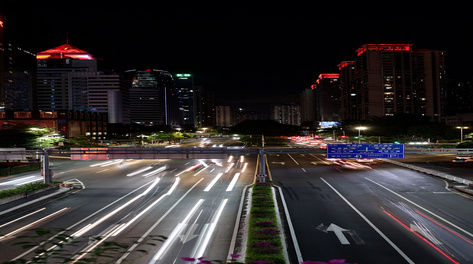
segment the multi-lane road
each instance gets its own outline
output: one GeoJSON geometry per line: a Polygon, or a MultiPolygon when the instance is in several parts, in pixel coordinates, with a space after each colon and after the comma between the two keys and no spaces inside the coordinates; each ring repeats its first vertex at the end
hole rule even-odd
{"type": "Polygon", "coordinates": [[[0,261],[31,258],[37,250],[42,248],[54,251],[51,245],[39,245],[39,239],[57,241],[52,238],[57,234],[66,235],[72,240],[64,244],[60,255],[70,256],[74,260],[78,261],[91,256],[95,249],[112,247],[107,242],[117,242],[125,245],[121,253],[114,253],[105,263],[185,263],[180,257],[206,256],[211,259],[225,260],[228,256],[244,187],[252,183],[256,166],[255,161],[233,156],[231,160],[131,160],[110,164],[103,164],[103,161],[84,161],[78,162],[53,160],[56,177],[82,185],[82,189],[68,192],[49,200],[11,210],[12,205],[4,205],[0,207],[0,241],[2,249],[0,256],[0,261]],[[35,236],[31,229],[45,228],[53,232],[38,238],[21,238],[21,236],[35,236]],[[34,242],[35,247],[28,250],[10,244],[20,241],[34,242]],[[95,241],[93,237],[101,237],[102,241],[95,241]],[[163,243],[161,236],[168,237],[163,243]]]}
{"type": "MultiPolygon", "coordinates": [[[[77,263],[96,254],[97,249],[110,248],[117,243],[124,246],[101,263],[189,263],[180,258],[205,256],[209,260],[225,260],[245,238],[236,237],[242,206],[246,205],[245,188],[253,183],[257,165],[257,156],[252,155],[228,160],[132,160],[103,165],[103,161],[72,161],[64,159],[52,159],[55,177],[62,180],[70,180],[82,187],[23,207],[15,207],[20,203],[24,204],[33,197],[0,206],[0,262],[34,257],[38,248],[70,257],[77,263]],[[69,242],[60,243],[61,248],[51,246],[57,238],[66,234],[69,242]],[[43,228],[50,231],[39,238],[24,236],[36,236],[32,229],[43,228]],[[35,247],[25,249],[12,243],[20,241],[31,242],[35,247]],[[39,240],[47,240],[43,246],[39,240]],[[99,242],[94,237],[102,237],[99,242]],[[163,242],[161,236],[168,238],[163,242]]],[[[324,155],[304,154],[268,155],[269,174],[275,184],[289,256],[289,264],[304,260],[325,261],[332,259],[345,259],[351,263],[473,263],[473,213],[471,196],[457,192],[444,180],[380,161],[366,165],[337,163],[326,160],[324,155]]],[[[453,173],[471,164],[453,165],[448,158],[441,157],[446,162],[425,163],[453,173]]],[[[1,180],[0,186],[8,187],[36,175],[32,173],[1,180]]],[[[422,156],[418,164],[438,158],[422,156]]]]}
{"type": "MultiPolygon", "coordinates": [[[[281,188],[297,243],[294,263],[298,260],[313,260],[326,261],[332,259],[345,259],[350,263],[473,263],[473,213],[471,197],[462,193],[457,193],[446,181],[414,171],[398,167],[380,161],[362,166],[355,164],[332,163],[317,155],[283,155],[268,157],[274,183],[281,188]]],[[[429,165],[457,170],[455,166],[450,166],[450,158],[440,157],[444,162],[429,165]]],[[[424,160],[440,159],[423,156],[424,160]]],[[[471,164],[461,164],[470,168],[471,164]]]]}

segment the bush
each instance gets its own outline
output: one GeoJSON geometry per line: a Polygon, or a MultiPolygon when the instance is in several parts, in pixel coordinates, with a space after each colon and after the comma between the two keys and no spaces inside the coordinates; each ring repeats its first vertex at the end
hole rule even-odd
{"type": "Polygon", "coordinates": [[[250,217],[248,242],[246,258],[247,263],[267,263],[282,264],[286,262],[282,250],[282,244],[278,227],[272,190],[272,183],[268,182],[263,183],[258,183],[253,186],[252,200],[252,204],[250,212],[250,217]]]}
{"type": "Polygon", "coordinates": [[[33,192],[39,190],[47,188],[51,186],[50,184],[42,183],[31,183],[23,185],[17,187],[13,189],[4,190],[0,191],[0,199],[8,198],[9,197],[20,194],[25,194],[25,195],[33,192]]]}

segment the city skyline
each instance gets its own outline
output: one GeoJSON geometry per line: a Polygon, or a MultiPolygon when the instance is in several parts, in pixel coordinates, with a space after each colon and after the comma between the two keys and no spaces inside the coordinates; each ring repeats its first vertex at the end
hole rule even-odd
{"type": "Polygon", "coordinates": [[[447,51],[447,74],[472,73],[472,67],[469,62],[473,58],[467,33],[472,21],[459,10],[412,5],[408,6],[382,7],[371,12],[368,7],[348,6],[338,7],[319,5],[314,8],[307,6],[270,6],[226,7],[222,6],[161,4],[157,9],[148,9],[143,5],[121,8],[115,6],[90,8],[84,3],[83,7],[70,8],[51,6],[5,8],[4,12],[17,31],[17,37],[37,52],[64,44],[68,38],[70,44],[92,53],[108,66],[120,70],[156,68],[174,73],[189,72],[195,76],[195,83],[216,94],[216,104],[238,104],[261,105],[289,100],[297,100],[299,93],[315,82],[319,74],[339,72],[337,66],[341,61],[352,60],[356,57],[356,51],[362,44],[379,43],[400,43],[413,44],[415,49],[433,49],[447,51]]]}

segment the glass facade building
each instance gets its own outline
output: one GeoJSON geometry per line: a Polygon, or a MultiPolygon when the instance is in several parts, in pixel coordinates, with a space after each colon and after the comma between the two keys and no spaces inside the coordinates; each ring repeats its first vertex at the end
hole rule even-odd
{"type": "Polygon", "coordinates": [[[194,82],[192,74],[186,73],[179,73],[175,75],[175,84],[178,94],[180,105],[180,110],[182,111],[183,121],[183,125],[188,126],[197,127],[196,116],[196,95],[194,86],[194,82]]]}
{"type": "Polygon", "coordinates": [[[182,113],[179,108],[180,107],[177,89],[175,87],[174,80],[171,74],[167,71],[154,69],[144,71],[130,70],[126,72],[126,76],[131,82],[131,86],[129,95],[130,105],[130,118],[132,123],[149,126],[156,125],[168,125],[172,126],[182,124],[182,113]]]}

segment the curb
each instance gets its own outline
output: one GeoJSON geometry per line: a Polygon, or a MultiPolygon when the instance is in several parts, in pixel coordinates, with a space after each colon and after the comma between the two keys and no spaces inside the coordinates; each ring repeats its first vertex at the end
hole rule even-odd
{"type": "Polygon", "coordinates": [[[386,162],[414,170],[425,173],[426,174],[431,175],[462,184],[464,185],[454,186],[452,187],[457,190],[468,194],[473,195],[473,181],[469,180],[459,177],[447,174],[448,173],[439,172],[417,166],[411,165],[404,163],[387,159],[379,159],[386,162]]]}

